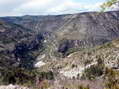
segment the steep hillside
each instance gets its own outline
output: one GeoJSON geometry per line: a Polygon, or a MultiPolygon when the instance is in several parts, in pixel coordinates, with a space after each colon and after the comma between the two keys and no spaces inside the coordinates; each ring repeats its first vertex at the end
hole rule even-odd
{"type": "Polygon", "coordinates": [[[79,86],[83,84],[85,86],[89,85],[90,89],[104,89],[104,87],[107,87],[112,86],[113,88],[109,88],[109,89],[113,89],[115,88],[114,87],[118,87],[114,89],[119,89],[118,88],[119,76],[119,48],[118,43],[119,45],[119,40],[114,40],[114,41],[92,48],[86,49],[82,51],[78,51],[73,53],[66,57],[59,60],[53,60],[49,62],[45,62],[45,64],[39,67],[39,70],[46,71],[52,70],[55,75],[56,79],[54,83],[53,87],[60,89],[62,89],[62,87],[70,89],[80,89],[79,86]],[[111,84],[106,86],[106,83],[110,83],[111,84]],[[114,85],[113,86],[113,81],[115,81],[114,85]],[[107,80],[107,79],[111,79],[112,80],[107,80]],[[95,85],[96,84],[98,85],[95,85]]]}
{"type": "Polygon", "coordinates": [[[37,33],[40,33],[45,35],[45,38],[54,44],[53,48],[54,46],[58,51],[59,52],[60,52],[66,55],[67,55],[67,50],[68,52],[70,48],[81,48],[92,47],[98,45],[103,44],[112,40],[119,37],[119,17],[119,13],[118,11],[114,11],[112,12],[100,13],[96,12],[92,12],[73,14],[66,15],[48,16],[32,16],[14,17],[8,17],[0,18],[1,19],[7,22],[18,24],[37,33]]]}
{"type": "MultiPolygon", "coordinates": [[[[119,45],[119,38],[119,11],[115,11],[111,12],[102,13],[94,12],[90,12],[73,14],[52,16],[33,16],[11,17],[1,17],[0,20],[0,80],[0,84],[19,84],[21,85],[43,87],[46,89],[50,86],[50,89],[83,89],[81,85],[82,84],[87,87],[89,87],[92,89],[103,89],[104,87],[118,87],[114,89],[119,89],[118,88],[119,74],[119,45]],[[107,82],[110,78],[114,78],[114,85],[113,81],[107,82]],[[99,84],[96,87],[95,84],[99,84]]],[[[88,88],[83,88],[86,89],[90,89],[88,88]]],[[[112,89],[114,88],[110,88],[108,89],[112,89]]]]}
{"type": "MultiPolygon", "coordinates": [[[[44,39],[42,35],[38,34],[35,34],[32,30],[28,29],[16,24],[6,22],[2,21],[0,23],[0,60],[1,58],[0,62],[2,67],[4,66],[2,65],[10,65],[4,67],[8,67],[11,65],[22,63],[22,62],[25,57],[25,60],[29,59],[30,61],[30,56],[28,56],[30,52],[38,50],[36,51],[38,51],[42,49],[43,48],[42,44],[43,39],[44,39]],[[42,48],[40,48],[41,46],[42,48]]],[[[32,56],[31,55],[31,59],[36,57],[34,53],[34,56],[32,56]]]]}

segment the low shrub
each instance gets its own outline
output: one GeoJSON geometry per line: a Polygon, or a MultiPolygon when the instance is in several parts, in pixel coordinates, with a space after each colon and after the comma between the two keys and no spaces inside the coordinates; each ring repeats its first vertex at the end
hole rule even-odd
{"type": "Polygon", "coordinates": [[[82,77],[84,78],[88,78],[89,80],[94,79],[97,77],[101,76],[104,72],[104,68],[103,65],[92,65],[92,66],[86,69],[85,69],[84,73],[82,77]]]}

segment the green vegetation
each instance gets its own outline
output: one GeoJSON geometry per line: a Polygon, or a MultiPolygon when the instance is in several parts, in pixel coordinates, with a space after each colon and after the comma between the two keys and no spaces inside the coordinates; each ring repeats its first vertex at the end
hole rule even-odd
{"type": "Polygon", "coordinates": [[[89,85],[85,85],[75,84],[66,84],[61,88],[64,89],[90,89],[89,85]]]}
{"type": "Polygon", "coordinates": [[[105,89],[119,89],[119,71],[114,70],[112,69],[106,68],[105,75],[105,89]]]}
{"type": "Polygon", "coordinates": [[[54,75],[52,71],[48,71],[50,72],[41,72],[37,75],[39,75],[39,78],[43,79],[52,80],[54,79],[54,75]]]}
{"type": "Polygon", "coordinates": [[[102,11],[104,11],[108,8],[110,8],[110,7],[118,2],[118,0],[109,0],[106,2],[102,5],[101,4],[102,11]]]}
{"type": "Polygon", "coordinates": [[[35,81],[35,77],[36,75],[34,71],[33,70],[29,71],[24,69],[18,68],[7,68],[9,69],[5,69],[1,71],[1,83],[6,84],[10,84],[10,83],[14,84],[27,85],[33,85],[35,81]]]}
{"type": "Polygon", "coordinates": [[[96,79],[95,78],[100,76],[103,75],[104,71],[104,65],[102,60],[100,58],[98,61],[98,64],[90,66],[89,68],[85,69],[84,73],[82,77],[83,79],[87,79],[86,78],[90,80],[96,79]]]}
{"type": "Polygon", "coordinates": [[[91,67],[85,70],[83,77],[88,78],[90,80],[95,79],[97,77],[101,76],[103,73],[103,67],[101,66],[96,65],[92,65],[91,67]]]}
{"type": "Polygon", "coordinates": [[[83,87],[85,86],[80,85],[79,87],[78,85],[78,89],[90,89],[89,86],[83,87]]]}
{"type": "Polygon", "coordinates": [[[39,80],[42,80],[40,81],[49,80],[53,80],[54,79],[54,75],[53,72],[50,71],[46,72],[38,72],[38,71],[34,69],[32,70],[28,70],[20,68],[11,68],[7,69],[1,70],[0,83],[1,84],[6,84],[4,85],[9,84],[17,84],[22,85],[29,86],[33,87],[31,86],[36,86],[36,79],[38,76],[39,80]]]}

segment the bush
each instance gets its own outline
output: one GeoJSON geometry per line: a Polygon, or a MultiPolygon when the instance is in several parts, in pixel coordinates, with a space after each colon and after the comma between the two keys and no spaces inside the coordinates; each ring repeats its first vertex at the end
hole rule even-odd
{"type": "Polygon", "coordinates": [[[46,72],[38,72],[37,70],[33,69],[34,70],[29,70],[18,68],[12,68],[10,69],[2,70],[1,73],[0,79],[1,77],[0,81],[1,79],[1,84],[5,85],[8,84],[6,85],[11,84],[15,84],[29,86],[35,86],[36,84],[36,78],[37,76],[40,80],[44,81],[42,80],[53,80],[54,79],[54,75],[53,72],[50,71],[46,72]]]}
{"type": "Polygon", "coordinates": [[[30,84],[34,84],[35,82],[35,75],[32,70],[30,71],[18,68],[14,69],[8,69],[4,71],[1,73],[2,75],[1,74],[2,80],[1,82],[4,84],[20,84],[21,85],[26,84],[26,85],[30,83],[30,84]]]}
{"type": "Polygon", "coordinates": [[[104,67],[101,65],[93,65],[89,68],[85,69],[83,76],[83,78],[87,78],[91,80],[91,79],[95,79],[97,77],[101,76],[103,74],[104,70],[103,71],[104,67]]]}
{"type": "Polygon", "coordinates": [[[54,75],[52,71],[47,71],[49,72],[41,72],[38,74],[39,78],[43,79],[52,80],[54,79],[54,75]]]}
{"type": "Polygon", "coordinates": [[[79,88],[77,89],[90,89],[89,86],[89,85],[85,87],[81,85],[77,87],[79,88]]]}
{"type": "Polygon", "coordinates": [[[119,71],[118,71],[111,69],[106,68],[105,75],[105,85],[106,89],[119,89],[119,71]]]}

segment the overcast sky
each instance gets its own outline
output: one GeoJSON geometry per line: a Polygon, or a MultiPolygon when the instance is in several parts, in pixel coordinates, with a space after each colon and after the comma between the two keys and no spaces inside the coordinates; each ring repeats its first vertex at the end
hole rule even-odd
{"type": "Polygon", "coordinates": [[[94,11],[99,10],[101,4],[105,1],[107,0],[0,0],[0,16],[14,16],[29,15],[44,15],[59,14],[74,13],[88,11],[94,11]]]}

